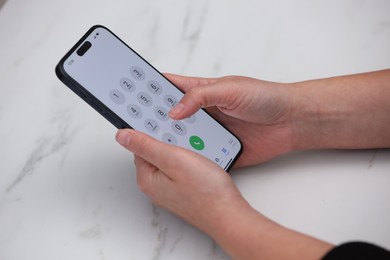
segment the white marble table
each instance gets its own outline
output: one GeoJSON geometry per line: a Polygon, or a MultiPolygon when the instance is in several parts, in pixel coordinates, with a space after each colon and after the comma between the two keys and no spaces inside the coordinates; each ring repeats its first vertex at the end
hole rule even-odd
{"type": "MultiPolygon", "coordinates": [[[[132,156],[114,141],[115,128],[72,93],[55,77],[54,68],[57,62],[76,40],[93,24],[103,24],[111,29],[161,71],[212,77],[234,74],[250,76],[273,81],[287,82],[381,69],[390,67],[390,2],[365,0],[313,1],[308,0],[292,1],[160,0],[124,1],[68,0],[8,0],[0,11],[0,259],[84,259],[230,259],[227,255],[207,236],[164,210],[154,207],[136,186],[132,156]]],[[[368,150],[364,151],[314,151],[289,154],[259,166],[233,171],[232,176],[245,197],[257,209],[283,225],[335,243],[351,240],[369,241],[390,248],[390,150],[368,150]]]]}

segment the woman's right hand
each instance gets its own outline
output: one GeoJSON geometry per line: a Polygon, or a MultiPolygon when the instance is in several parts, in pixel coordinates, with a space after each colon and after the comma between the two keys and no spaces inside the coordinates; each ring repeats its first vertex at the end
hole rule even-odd
{"type": "Polygon", "coordinates": [[[321,149],[349,149],[386,148],[390,147],[390,132],[387,128],[390,124],[390,69],[380,71],[286,84],[269,82],[246,77],[232,76],[212,79],[187,77],[169,74],[166,75],[170,80],[185,92],[185,96],[170,113],[171,117],[178,120],[190,116],[201,108],[205,108],[224,125],[240,138],[244,146],[243,153],[236,165],[238,167],[260,163],[292,150],[321,149]]]}
{"type": "Polygon", "coordinates": [[[179,103],[171,110],[169,116],[177,120],[182,119],[190,116],[201,108],[207,108],[206,110],[231,131],[241,140],[244,148],[241,156],[235,165],[237,167],[257,164],[273,158],[278,155],[285,153],[293,149],[293,134],[292,119],[293,107],[290,92],[290,87],[286,84],[263,81],[247,77],[231,76],[213,79],[188,77],[170,74],[164,74],[168,79],[185,92],[185,95],[179,103]]]}

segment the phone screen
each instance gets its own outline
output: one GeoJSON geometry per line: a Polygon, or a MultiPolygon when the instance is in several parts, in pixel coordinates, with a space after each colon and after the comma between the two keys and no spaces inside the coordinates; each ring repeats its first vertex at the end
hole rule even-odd
{"type": "Polygon", "coordinates": [[[175,145],[194,151],[206,157],[217,164],[225,170],[229,169],[240,154],[242,146],[238,139],[218,122],[202,109],[190,117],[176,122],[168,116],[169,110],[177,104],[184,94],[159,72],[109,30],[102,26],[93,26],[61,61],[57,67],[57,74],[62,81],[94,107],[100,113],[104,113],[106,118],[110,115],[118,117],[125,122],[124,127],[130,127],[145,133],[168,144],[175,145]]]}

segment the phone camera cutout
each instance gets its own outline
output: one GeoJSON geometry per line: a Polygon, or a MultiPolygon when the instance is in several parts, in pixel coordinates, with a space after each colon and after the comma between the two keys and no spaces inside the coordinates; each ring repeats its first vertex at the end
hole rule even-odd
{"type": "Polygon", "coordinates": [[[77,54],[80,56],[83,56],[90,48],[92,46],[91,42],[87,41],[83,43],[81,47],[77,50],[77,54]]]}

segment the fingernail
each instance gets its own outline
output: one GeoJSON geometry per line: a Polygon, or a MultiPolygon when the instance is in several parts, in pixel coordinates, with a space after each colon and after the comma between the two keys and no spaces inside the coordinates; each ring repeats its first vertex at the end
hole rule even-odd
{"type": "Polygon", "coordinates": [[[119,130],[116,135],[116,139],[118,143],[119,143],[123,146],[128,146],[130,142],[131,136],[127,131],[123,130],[119,130]]]}
{"type": "Polygon", "coordinates": [[[182,103],[178,103],[177,105],[170,110],[169,115],[174,117],[180,114],[184,107],[184,104],[182,103]]]}

